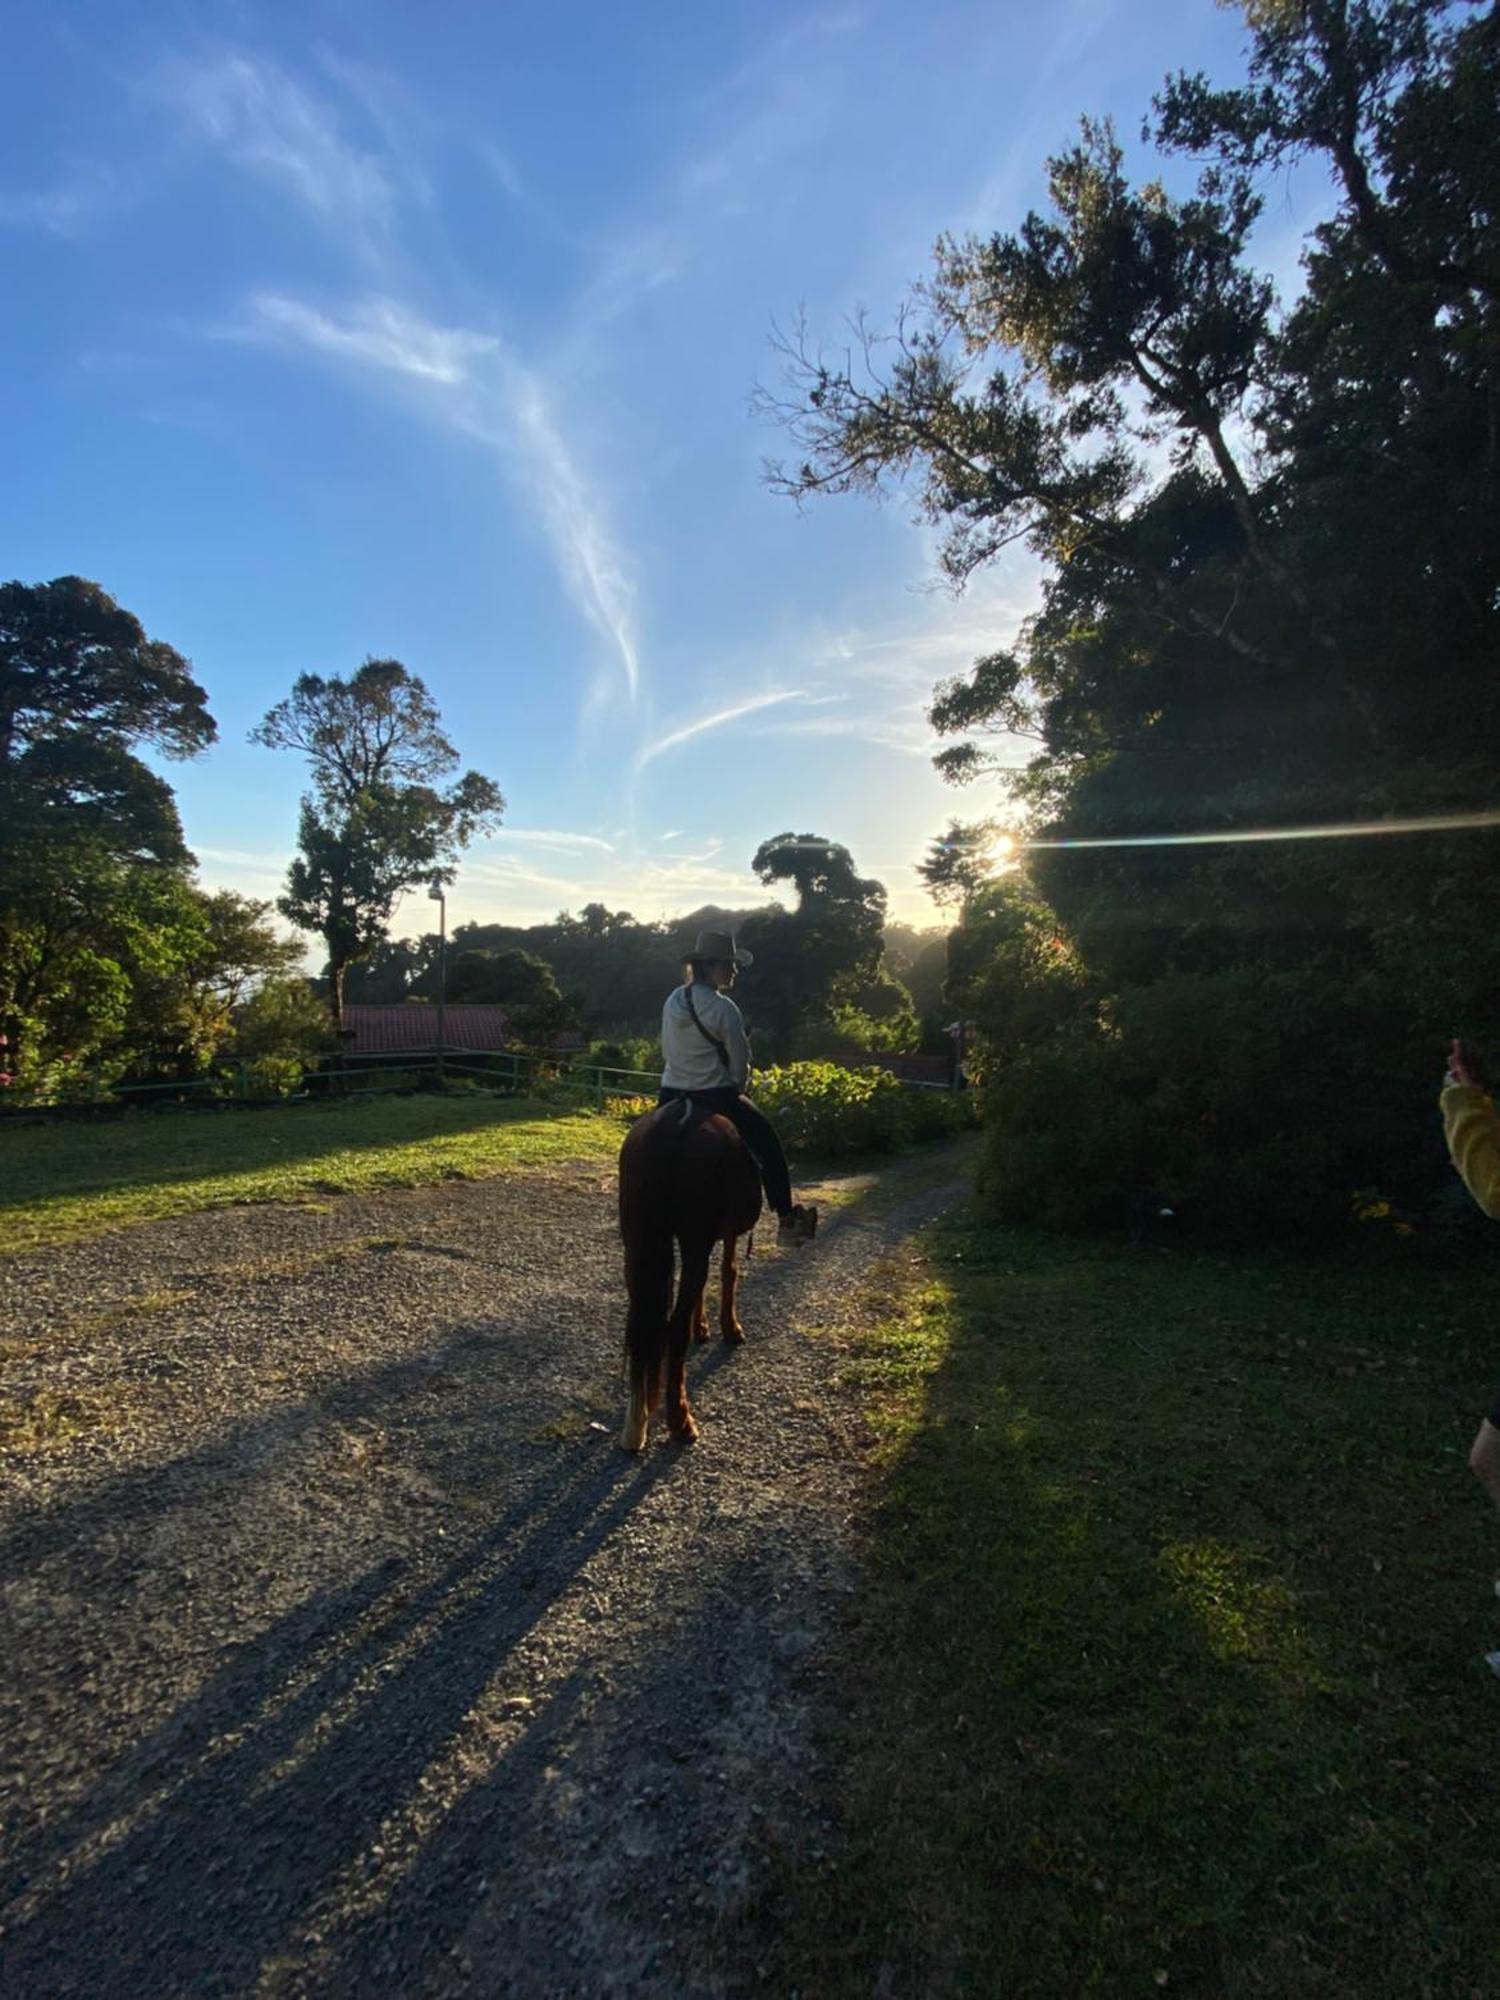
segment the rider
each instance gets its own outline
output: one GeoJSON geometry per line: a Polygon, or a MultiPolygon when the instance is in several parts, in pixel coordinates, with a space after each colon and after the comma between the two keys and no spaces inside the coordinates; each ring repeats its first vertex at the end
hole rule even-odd
{"type": "Polygon", "coordinates": [[[768,1202],[779,1218],[778,1242],[802,1245],[816,1234],[817,1208],[793,1204],[788,1169],[779,1140],[768,1120],[745,1096],[751,1063],[743,1016],[729,994],[740,968],[752,964],[752,953],[738,948],[729,934],[701,930],[685,965],[687,976],[668,998],[663,1008],[661,1036],[665,1065],[658,1103],[687,1099],[730,1118],[759,1166],[768,1202]]]}

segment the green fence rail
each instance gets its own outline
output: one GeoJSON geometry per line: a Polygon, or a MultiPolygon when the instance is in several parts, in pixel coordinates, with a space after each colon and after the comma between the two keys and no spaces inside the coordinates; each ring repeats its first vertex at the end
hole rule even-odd
{"type": "MultiPolygon", "coordinates": [[[[97,1109],[189,1110],[303,1102],[316,1098],[343,1099],[446,1087],[453,1082],[503,1095],[569,1095],[601,1111],[614,1100],[656,1097],[661,1074],[513,1050],[438,1049],[432,1048],[380,1053],[343,1053],[305,1071],[292,1090],[270,1087],[253,1062],[221,1063],[197,1078],[139,1081],[123,1078],[106,1081],[99,1073],[65,1093],[22,1092],[13,1088],[0,1094],[0,1119],[17,1115],[45,1116],[97,1109]]],[[[905,1089],[949,1091],[949,1084],[923,1079],[898,1078],[905,1089]]]]}
{"type": "Polygon", "coordinates": [[[342,1056],[305,1070],[299,1084],[290,1090],[269,1087],[251,1062],[219,1065],[197,1078],[140,1081],[124,1078],[107,1081],[98,1073],[64,1094],[10,1090],[0,1096],[0,1115],[96,1108],[188,1109],[307,1101],[315,1097],[342,1098],[392,1094],[407,1090],[440,1087],[455,1079],[505,1095],[564,1092],[602,1109],[612,1100],[656,1095],[660,1073],[628,1070],[511,1050],[434,1048],[342,1056]]]}

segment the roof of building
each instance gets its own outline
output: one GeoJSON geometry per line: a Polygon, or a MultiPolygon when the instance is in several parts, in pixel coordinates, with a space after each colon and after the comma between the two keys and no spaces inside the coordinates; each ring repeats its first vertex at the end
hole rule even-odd
{"type": "MultiPolygon", "coordinates": [[[[437,1042],[437,1006],[415,1003],[384,1005],[347,1005],[343,1010],[343,1025],[354,1037],[346,1046],[355,1054],[413,1053],[435,1049],[437,1042]]],[[[505,1008],[492,1004],[459,1003],[444,1006],[443,1039],[445,1048],[495,1052],[505,1047],[507,1033],[505,1008]]]]}

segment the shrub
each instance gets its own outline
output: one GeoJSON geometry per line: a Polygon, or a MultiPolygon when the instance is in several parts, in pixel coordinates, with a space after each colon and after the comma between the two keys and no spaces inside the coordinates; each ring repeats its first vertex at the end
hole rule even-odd
{"type": "Polygon", "coordinates": [[[774,1123],[788,1151],[827,1157],[850,1153],[890,1151],[900,1139],[902,1087],[892,1075],[880,1070],[845,1068],[828,1062],[799,1062],[757,1073],[752,1088],[755,1102],[774,1123]]]}
{"type": "Polygon", "coordinates": [[[582,1065],[629,1071],[659,1072],[661,1065],[660,1045],[656,1039],[644,1037],[595,1040],[578,1060],[582,1065]]]}
{"type": "Polygon", "coordinates": [[[1430,1070],[1387,1029],[1392,1016],[1366,981],[1333,983],[1327,968],[1311,964],[1301,974],[1234,970],[1124,988],[1091,1022],[988,1063],[982,1097],[987,1131],[981,1186],[1000,1217],[1064,1227],[1121,1225],[1142,1193],[1150,1190],[1205,1232],[1228,1240],[1271,1233],[1301,1235],[1347,1231],[1351,1193],[1389,1169],[1381,1184],[1403,1203],[1435,1183],[1440,1170],[1440,1139],[1431,1109],[1426,1110],[1427,1147],[1411,1146],[1408,1127],[1436,1092],[1430,1070]]]}
{"type": "Polygon", "coordinates": [[[267,1053],[246,1061],[242,1067],[246,1094],[253,1098],[280,1098],[292,1095],[302,1087],[305,1064],[300,1055],[267,1053]]]}
{"type": "Polygon", "coordinates": [[[855,1069],[829,1063],[805,1062],[758,1073],[751,1088],[755,1101],[772,1120],[789,1152],[829,1157],[853,1153],[889,1151],[904,1144],[951,1136],[976,1122],[972,1095],[906,1088],[889,1072],[871,1068],[855,1069]]]}

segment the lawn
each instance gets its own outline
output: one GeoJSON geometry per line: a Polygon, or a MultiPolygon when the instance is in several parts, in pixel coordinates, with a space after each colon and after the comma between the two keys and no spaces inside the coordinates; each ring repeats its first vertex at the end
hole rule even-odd
{"type": "Polygon", "coordinates": [[[388,1186],[415,1186],[584,1161],[612,1162],[623,1136],[620,1118],[520,1100],[417,1095],[201,1113],[143,1114],[115,1121],[12,1126],[0,1131],[0,1252],[28,1250],[184,1212],[250,1202],[301,1202],[388,1186]]]}
{"type": "Polygon", "coordinates": [[[870,1403],[883,1496],[870,1529],[866,1589],[837,1663],[839,1719],[825,1747],[837,1775],[831,1805],[848,1847],[836,1870],[812,1852],[785,1855],[756,1946],[769,1991],[854,1994],[1333,1996],[1491,1995],[1500,1990],[1492,1876],[1499,1815],[1489,1757],[1500,1722],[1500,1688],[1481,1660],[1500,1640],[1500,1533],[1464,1461],[1496,1367],[1500,1263],[1483,1256],[1461,1268],[1207,1255],[1084,1244],[963,1222],[881,1272],[868,1326],[844,1361],[870,1403]]]}

